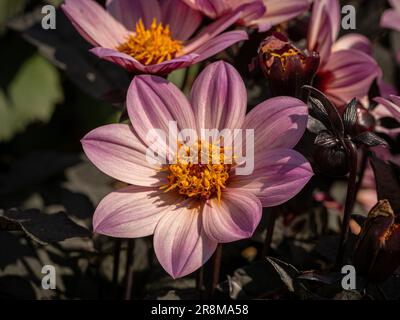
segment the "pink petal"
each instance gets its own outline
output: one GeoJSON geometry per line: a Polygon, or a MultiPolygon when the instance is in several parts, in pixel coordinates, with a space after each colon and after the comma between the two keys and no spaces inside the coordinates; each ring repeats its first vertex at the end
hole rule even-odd
{"type": "Polygon", "coordinates": [[[379,79],[378,77],[378,85],[381,96],[385,98],[389,98],[392,95],[398,96],[398,92],[395,86],[391,84],[386,82],[382,79],[379,79]]]}
{"type": "Polygon", "coordinates": [[[266,12],[266,8],[262,0],[232,0],[228,2],[231,7],[230,10],[234,10],[241,7],[246,8],[241,18],[237,23],[239,25],[252,26],[256,24],[253,22],[262,17],[266,12]]]}
{"type": "Polygon", "coordinates": [[[204,69],[194,83],[191,94],[191,101],[198,127],[199,133],[201,129],[240,129],[245,117],[247,101],[247,93],[242,79],[237,71],[229,64],[221,61],[213,63],[204,69]]]}
{"type": "Polygon", "coordinates": [[[202,220],[200,208],[192,202],[186,201],[167,214],[164,214],[156,227],[154,235],[154,250],[159,261],[163,268],[174,278],[182,277],[193,272],[203,265],[211,256],[215,250],[217,245],[216,241],[210,239],[206,234],[202,225],[202,220]]]}
{"type": "Polygon", "coordinates": [[[262,215],[262,207],[261,203],[255,195],[243,191],[239,189],[228,189],[223,192],[221,202],[214,198],[207,201],[203,209],[203,224],[205,231],[210,238],[220,243],[226,243],[251,237],[259,223],[262,215]]]}
{"type": "Polygon", "coordinates": [[[191,40],[189,42],[185,47],[183,51],[184,54],[195,52],[199,48],[218,35],[223,32],[239,20],[248,15],[252,12],[257,12],[261,8],[257,2],[253,3],[245,4],[226,14],[225,14],[220,18],[201,30],[199,34],[191,40]]]}
{"type": "Polygon", "coordinates": [[[400,107],[400,96],[392,95],[390,95],[390,98],[393,102],[394,103],[398,106],[400,107]]]}
{"type": "Polygon", "coordinates": [[[195,50],[193,53],[199,55],[195,59],[195,63],[200,62],[222,51],[236,43],[241,41],[248,40],[248,36],[246,32],[242,30],[236,30],[234,31],[226,32],[220,35],[215,37],[206,43],[205,43],[195,50]]]}
{"type": "Polygon", "coordinates": [[[162,185],[161,178],[165,176],[165,173],[159,171],[160,167],[151,166],[146,159],[146,151],[147,147],[138,139],[130,127],[124,124],[112,124],[97,128],[87,134],[81,141],[85,153],[90,160],[95,166],[106,174],[118,180],[131,184],[142,186],[158,186],[162,185]]]}
{"type": "Polygon", "coordinates": [[[70,20],[79,33],[88,41],[95,46],[100,46],[110,48],[115,48],[124,41],[129,36],[129,32],[117,21],[110,15],[98,4],[93,0],[66,0],[62,7],[63,11],[70,20]]]}
{"type": "Polygon", "coordinates": [[[307,11],[310,6],[310,0],[263,0],[266,7],[266,12],[261,18],[257,19],[252,23],[258,24],[262,24],[267,23],[272,26],[274,26],[290,20],[298,16],[304,12],[307,11]]]}
{"type": "Polygon", "coordinates": [[[393,117],[399,121],[400,121],[400,99],[398,96],[397,99],[393,99],[394,96],[391,96],[393,102],[392,102],[386,99],[380,97],[374,98],[374,101],[382,105],[390,112],[393,117]]]}
{"type": "Polygon", "coordinates": [[[357,197],[357,202],[361,205],[365,212],[369,212],[376,204],[378,199],[377,193],[375,189],[362,189],[358,192],[357,197]]]}
{"type": "Polygon", "coordinates": [[[372,57],[360,51],[352,49],[335,52],[331,55],[328,62],[324,67],[323,71],[327,77],[326,79],[320,78],[321,83],[324,83],[322,90],[336,105],[341,105],[348,102],[354,97],[359,98],[366,96],[373,81],[373,80],[379,76],[381,72],[379,67],[372,57]]]}
{"type": "Polygon", "coordinates": [[[138,74],[151,74],[164,75],[168,74],[173,71],[180,68],[185,68],[195,63],[194,60],[199,56],[196,54],[190,54],[169,60],[163,62],[158,64],[150,65],[144,65],[130,56],[126,54],[113,49],[97,47],[89,50],[94,54],[103,59],[117,64],[129,71],[138,74]]]}
{"type": "Polygon", "coordinates": [[[161,20],[161,12],[158,0],[107,0],[106,4],[107,10],[111,15],[125,26],[128,30],[135,31],[135,27],[137,23],[141,18],[146,28],[150,27],[151,23],[155,17],[159,23],[161,20]]]}
{"type": "Polygon", "coordinates": [[[392,7],[398,11],[400,12],[400,0],[388,0],[392,7]]]}
{"type": "Polygon", "coordinates": [[[308,109],[306,104],[300,100],[290,97],[275,97],[264,102],[258,105],[247,114],[243,125],[243,129],[254,129],[255,139],[254,143],[256,156],[259,151],[268,150],[276,148],[291,148],[295,146],[303,135],[306,128],[308,116],[308,109]]]}
{"type": "Polygon", "coordinates": [[[256,166],[252,175],[234,176],[229,186],[231,188],[240,188],[247,192],[252,193],[258,197],[264,207],[270,207],[282,204],[289,200],[300,192],[314,174],[308,161],[298,152],[290,149],[274,149],[265,151],[256,155],[255,162],[256,166]]]}
{"type": "Polygon", "coordinates": [[[321,65],[325,64],[331,51],[332,45],[336,39],[340,28],[340,5],[338,0],[320,0],[314,2],[308,33],[307,40],[308,51],[316,51],[320,53],[320,57],[321,65]]]}
{"type": "Polygon", "coordinates": [[[381,18],[380,25],[385,28],[393,29],[400,32],[400,11],[397,11],[393,9],[390,9],[385,11],[381,18]]]}
{"type": "MultiPolygon", "coordinates": [[[[250,3],[254,3],[263,4],[263,0],[181,0],[194,9],[199,11],[211,18],[215,19],[231,11],[237,9],[241,5],[250,3]]],[[[257,18],[263,14],[265,10],[265,6],[261,13],[256,14],[253,19],[257,18]]],[[[251,19],[250,15],[245,19],[251,19]]]]}
{"type": "Polygon", "coordinates": [[[107,195],[99,204],[94,214],[93,221],[93,228],[95,232],[114,237],[123,238],[134,238],[147,236],[153,234],[156,226],[159,221],[164,214],[169,214],[173,209],[178,201],[179,197],[173,193],[165,193],[158,189],[135,186],[130,186],[123,189],[115,191],[107,195]]]}
{"type": "Polygon", "coordinates": [[[184,2],[188,5],[194,9],[199,11],[211,18],[214,19],[227,9],[226,5],[226,1],[200,0],[181,0],[184,2]]]}
{"type": "Polygon", "coordinates": [[[336,42],[333,46],[333,51],[336,51],[348,49],[353,49],[358,50],[365,53],[369,55],[372,55],[372,48],[370,40],[366,37],[360,34],[348,34],[344,36],[343,36],[336,41],[336,42]]]}
{"type": "Polygon", "coordinates": [[[197,30],[201,23],[203,19],[201,13],[193,9],[187,5],[181,0],[164,0],[161,4],[162,19],[163,25],[168,24],[172,33],[173,39],[186,40],[197,30]]]}
{"type": "Polygon", "coordinates": [[[169,134],[169,127],[170,121],[176,122],[178,132],[183,129],[196,129],[196,123],[192,109],[187,99],[184,95],[175,85],[161,77],[142,75],[134,78],[128,90],[127,99],[127,108],[130,120],[135,131],[142,140],[147,143],[147,135],[151,129],[155,129],[162,130],[167,138],[169,134]]]}

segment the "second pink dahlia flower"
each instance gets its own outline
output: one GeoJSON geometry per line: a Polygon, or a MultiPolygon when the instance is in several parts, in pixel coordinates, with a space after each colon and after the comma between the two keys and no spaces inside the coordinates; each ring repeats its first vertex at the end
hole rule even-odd
{"type": "Polygon", "coordinates": [[[308,33],[308,50],[320,53],[320,66],[317,72],[316,79],[314,86],[325,94],[339,107],[344,105],[355,97],[360,98],[366,96],[374,79],[381,77],[381,70],[371,55],[372,50],[370,42],[366,37],[359,34],[348,34],[338,39],[341,21],[340,10],[340,4],[338,0],[319,0],[314,2],[308,33]]]}
{"type": "Polygon", "coordinates": [[[202,29],[194,35],[202,21],[202,15],[185,4],[180,0],[107,0],[105,9],[93,0],[66,0],[62,7],[64,12],[81,35],[95,47],[90,51],[103,59],[116,63],[131,72],[138,74],[155,74],[164,75],[180,68],[184,68],[208,58],[222,51],[233,44],[248,38],[247,34],[244,30],[225,31],[242,17],[248,14],[258,16],[265,10],[257,3],[243,5],[202,29]]]}

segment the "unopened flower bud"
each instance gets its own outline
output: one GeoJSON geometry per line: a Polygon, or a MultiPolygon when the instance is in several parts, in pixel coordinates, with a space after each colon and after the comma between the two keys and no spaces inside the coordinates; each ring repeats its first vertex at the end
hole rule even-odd
{"type": "Polygon", "coordinates": [[[302,51],[296,47],[283,35],[279,33],[275,33],[267,37],[261,44],[258,51],[258,61],[261,68],[268,81],[269,86],[272,96],[293,96],[299,98],[303,97],[301,89],[303,85],[311,85],[314,77],[319,65],[319,54],[315,52],[302,51]]]}
{"type": "Polygon", "coordinates": [[[354,258],[354,263],[358,273],[371,280],[377,282],[384,282],[400,265],[400,224],[396,221],[396,217],[388,200],[381,200],[370,212],[362,228],[356,247],[354,258]]]}
{"type": "Polygon", "coordinates": [[[359,134],[366,131],[373,132],[375,128],[376,124],[376,122],[374,116],[365,108],[359,103],[358,102],[357,109],[357,120],[356,129],[358,134],[359,134]]]}
{"type": "Polygon", "coordinates": [[[345,151],[339,144],[334,146],[317,146],[314,151],[313,158],[318,171],[323,174],[334,177],[339,177],[347,175],[349,172],[349,162],[345,151]]]}

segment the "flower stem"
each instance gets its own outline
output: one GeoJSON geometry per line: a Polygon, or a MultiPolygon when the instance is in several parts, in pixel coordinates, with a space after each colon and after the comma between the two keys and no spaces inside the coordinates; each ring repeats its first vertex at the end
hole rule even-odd
{"type": "Polygon", "coordinates": [[[348,238],[349,232],[349,224],[351,216],[352,209],[354,206],[356,196],[357,182],[357,149],[353,142],[347,141],[345,141],[347,154],[350,165],[350,171],[348,181],[348,185],[345,205],[342,226],[339,247],[336,260],[336,267],[338,268],[342,265],[344,257],[345,250],[345,246],[348,238]]]}
{"type": "Polygon", "coordinates": [[[116,299],[117,298],[118,292],[118,281],[119,271],[120,259],[121,239],[115,239],[114,241],[113,268],[112,282],[114,291],[114,295],[116,299]]]}
{"type": "Polygon", "coordinates": [[[211,285],[209,289],[209,298],[210,298],[214,295],[215,291],[216,288],[219,282],[220,270],[221,265],[222,249],[222,244],[218,244],[218,245],[215,252],[213,256],[213,265],[211,281],[211,285]]]}
{"type": "Polygon", "coordinates": [[[203,297],[203,292],[204,274],[204,270],[203,265],[202,268],[201,266],[197,272],[196,277],[196,288],[198,292],[199,297],[200,301],[203,297]]]}
{"type": "Polygon", "coordinates": [[[275,225],[276,220],[280,212],[279,207],[273,207],[268,218],[267,225],[267,231],[263,247],[261,254],[261,259],[263,259],[269,254],[273,237],[273,233],[275,225]]]}
{"type": "MultiPolygon", "coordinates": [[[[368,162],[368,154],[366,150],[362,150],[361,160],[360,162],[361,166],[360,166],[358,178],[356,186],[356,190],[355,199],[361,187],[364,177],[368,162]]],[[[351,212],[352,210],[354,208],[351,208],[351,212]]],[[[354,203],[353,204],[354,206],[354,203]]]]}
{"type": "Polygon", "coordinates": [[[133,255],[135,246],[135,242],[133,238],[128,240],[127,255],[126,267],[125,278],[125,297],[124,295],[125,300],[131,300],[132,296],[133,286],[133,281],[134,273],[133,268],[134,262],[133,255]]]}

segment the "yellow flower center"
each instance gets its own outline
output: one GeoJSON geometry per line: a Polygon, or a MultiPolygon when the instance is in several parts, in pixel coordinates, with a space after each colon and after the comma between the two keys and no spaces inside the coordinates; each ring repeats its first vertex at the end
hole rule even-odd
{"type": "Polygon", "coordinates": [[[220,202],[222,190],[226,187],[229,178],[229,174],[232,164],[228,164],[224,163],[225,156],[224,147],[208,144],[208,151],[203,149],[200,141],[195,148],[195,155],[190,155],[190,147],[179,146],[180,151],[175,164],[168,165],[164,170],[168,170],[169,174],[167,178],[168,182],[160,188],[166,191],[176,190],[180,194],[186,197],[191,198],[208,199],[216,195],[220,202]],[[193,159],[197,159],[195,162],[193,159]]]}
{"type": "Polygon", "coordinates": [[[173,58],[182,51],[183,46],[181,41],[172,39],[172,36],[170,30],[169,25],[163,26],[162,23],[157,23],[156,19],[154,19],[149,29],[146,29],[141,19],[136,25],[136,32],[134,35],[130,35],[125,43],[121,44],[117,49],[119,51],[128,54],[145,65],[156,64],[173,58]]]}
{"type": "Polygon", "coordinates": [[[288,58],[291,57],[295,56],[299,56],[300,60],[303,60],[303,58],[299,51],[295,49],[292,48],[282,53],[278,53],[272,52],[270,54],[275,57],[280,59],[281,63],[284,68],[286,67],[288,58]]]}

